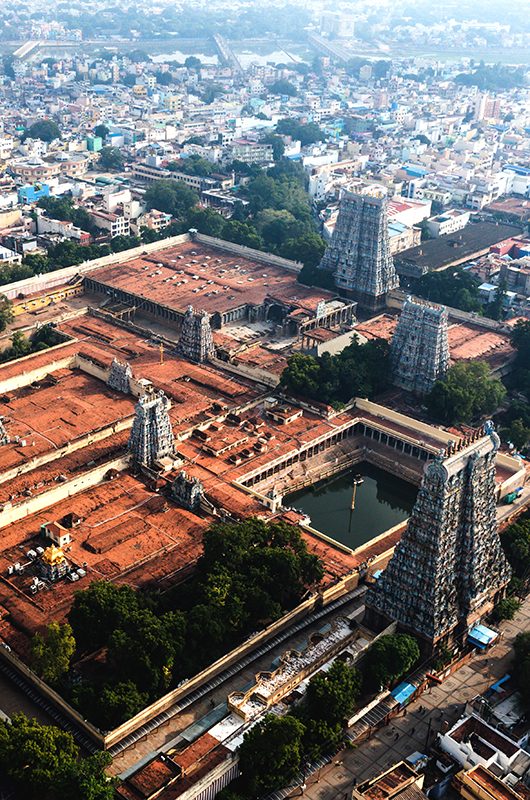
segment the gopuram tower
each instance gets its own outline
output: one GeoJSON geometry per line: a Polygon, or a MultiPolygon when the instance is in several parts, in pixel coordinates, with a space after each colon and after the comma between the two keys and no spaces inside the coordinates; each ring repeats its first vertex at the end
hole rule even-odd
{"type": "Polygon", "coordinates": [[[448,455],[444,453],[426,465],[420,490],[405,531],[389,563],[375,586],[367,594],[365,619],[367,624],[379,629],[396,620],[399,629],[416,635],[423,644],[424,653],[432,653],[442,644],[463,643],[473,625],[492,609],[493,603],[503,595],[510,576],[510,569],[501,547],[496,517],[495,460],[500,441],[491,423],[486,423],[483,435],[471,437],[460,448],[448,455]]]}
{"type": "Polygon", "coordinates": [[[344,191],[341,198],[339,214],[331,241],[325,252],[319,267],[332,272],[338,289],[358,302],[361,308],[372,313],[384,309],[387,292],[397,287],[399,283],[390,252],[388,229],[388,199],[384,187],[373,185],[363,188],[358,192],[344,191]]]}
{"type": "Polygon", "coordinates": [[[401,315],[392,339],[390,352],[392,368],[392,379],[394,384],[408,391],[423,395],[429,392],[437,380],[445,375],[449,364],[448,327],[448,316],[446,308],[408,297],[403,307],[401,315]]]}

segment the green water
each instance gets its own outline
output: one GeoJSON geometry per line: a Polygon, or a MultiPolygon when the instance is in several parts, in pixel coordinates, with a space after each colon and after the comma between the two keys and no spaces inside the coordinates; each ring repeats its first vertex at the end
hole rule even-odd
{"type": "Polygon", "coordinates": [[[357,548],[383,532],[405,520],[410,514],[417,495],[417,487],[374,466],[367,464],[360,464],[351,470],[286,496],[282,505],[296,508],[308,514],[311,518],[312,527],[353,549],[357,548]],[[356,473],[363,475],[363,483],[357,486],[354,511],[350,512],[353,489],[353,477],[356,473]]]}

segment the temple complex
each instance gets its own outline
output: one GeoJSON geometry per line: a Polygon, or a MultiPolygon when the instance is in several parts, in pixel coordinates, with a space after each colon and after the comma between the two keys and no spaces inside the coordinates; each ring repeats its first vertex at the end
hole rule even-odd
{"type": "Polygon", "coordinates": [[[495,493],[495,460],[500,441],[490,422],[484,428],[484,436],[473,437],[459,448],[451,446],[426,466],[418,496],[406,529],[384,573],[367,595],[366,620],[379,628],[394,619],[402,629],[417,635],[429,652],[441,645],[465,639],[470,626],[493,608],[493,604],[504,591],[510,578],[510,569],[503,553],[497,527],[495,493]]]}
{"type": "Polygon", "coordinates": [[[333,272],[337,287],[349,296],[353,297],[367,311],[373,312],[385,308],[385,298],[388,291],[397,287],[399,283],[390,252],[388,230],[388,200],[385,188],[375,185],[363,188],[359,193],[344,191],[341,200],[339,214],[332,239],[320,263],[320,268],[333,272]]]}
{"type": "Polygon", "coordinates": [[[423,395],[429,393],[435,382],[446,373],[449,363],[448,326],[448,316],[446,308],[407,297],[391,343],[391,358],[394,384],[408,391],[423,395]]]}

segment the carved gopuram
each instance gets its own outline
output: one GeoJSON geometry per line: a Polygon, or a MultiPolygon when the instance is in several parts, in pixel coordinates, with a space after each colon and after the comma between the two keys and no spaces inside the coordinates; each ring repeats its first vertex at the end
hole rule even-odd
{"type": "Polygon", "coordinates": [[[121,362],[115,358],[113,358],[107,383],[109,387],[124,394],[128,394],[130,390],[130,381],[132,377],[132,370],[128,362],[121,362]]]}
{"type": "Polygon", "coordinates": [[[212,333],[208,315],[207,312],[195,312],[192,306],[189,306],[184,316],[178,344],[176,349],[177,353],[191,361],[198,363],[202,363],[212,356],[214,352],[212,333]]]}
{"type": "Polygon", "coordinates": [[[344,191],[341,199],[339,214],[332,238],[321,261],[319,268],[331,271],[334,275],[336,286],[345,294],[358,301],[361,308],[372,313],[384,309],[387,292],[397,287],[399,282],[390,252],[388,229],[388,200],[385,188],[376,185],[366,187],[357,193],[344,191]]]}
{"type": "Polygon", "coordinates": [[[408,391],[421,395],[428,394],[437,380],[445,375],[449,364],[448,325],[447,308],[416,300],[409,297],[405,303],[391,343],[392,380],[394,384],[408,391]]]}
{"type": "Polygon", "coordinates": [[[435,651],[441,644],[464,643],[471,626],[492,609],[494,603],[504,592],[510,577],[510,570],[501,547],[496,518],[495,459],[499,444],[499,439],[491,423],[485,425],[484,435],[473,437],[458,450],[447,456],[443,454],[426,466],[422,484],[406,530],[381,578],[366,597],[366,623],[379,629],[395,619],[402,630],[415,634],[423,644],[425,653],[435,651]]]}
{"type": "Polygon", "coordinates": [[[128,444],[133,460],[138,464],[150,467],[162,458],[174,454],[174,438],[169,413],[169,401],[164,393],[151,390],[138,399],[135,409],[135,416],[128,444]]]}

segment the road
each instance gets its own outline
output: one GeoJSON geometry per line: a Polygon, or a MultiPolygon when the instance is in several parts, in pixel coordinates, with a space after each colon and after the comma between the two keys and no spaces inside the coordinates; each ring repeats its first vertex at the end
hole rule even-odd
{"type": "MultiPolygon", "coordinates": [[[[444,721],[452,725],[459,717],[467,702],[509,671],[513,641],[520,632],[530,630],[530,596],[524,602],[513,621],[501,623],[502,638],[486,656],[479,654],[440,685],[427,691],[407,708],[407,713],[393,719],[389,725],[355,749],[342,751],[336,760],[308,778],[303,796],[309,800],[340,800],[349,796],[355,779],[359,783],[377,775],[415,751],[425,752],[427,740],[431,744],[444,721]],[[427,712],[419,713],[420,706],[427,707],[427,712]]],[[[300,789],[295,789],[289,796],[300,796],[300,789]]]]}

